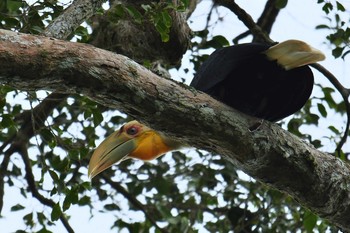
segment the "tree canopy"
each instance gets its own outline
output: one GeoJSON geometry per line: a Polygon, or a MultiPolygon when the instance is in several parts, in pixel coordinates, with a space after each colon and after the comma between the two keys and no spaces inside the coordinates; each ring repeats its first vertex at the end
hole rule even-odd
{"type": "MultiPolygon", "coordinates": [[[[302,110],[277,124],[263,121],[257,130],[254,125],[259,120],[242,114],[187,86],[196,70],[213,50],[232,44],[250,41],[272,43],[277,40],[274,25],[279,24],[289,31],[298,30],[278,21],[290,9],[288,0],[267,0],[261,9],[237,1],[221,0],[206,2],[184,0],[176,1],[108,1],[95,0],[55,1],[39,0],[35,1],[5,0],[0,3],[0,191],[0,224],[13,215],[18,224],[5,227],[5,232],[56,232],[63,229],[69,232],[80,232],[84,224],[92,231],[110,228],[122,232],[332,232],[350,231],[350,197],[348,156],[350,149],[347,139],[350,119],[349,89],[345,88],[347,78],[333,75],[330,67],[313,64],[313,71],[317,76],[314,93],[302,110]],[[88,161],[96,145],[120,126],[131,119],[136,119],[181,141],[193,148],[170,153],[150,163],[128,160],[109,169],[90,181],[87,175],[88,161]],[[235,28],[238,23],[245,25],[243,31],[235,28]],[[73,220],[86,217],[86,223],[73,220]],[[233,30],[228,33],[227,24],[233,30]]],[[[346,63],[349,56],[349,19],[346,2],[318,0],[314,10],[321,17],[311,30],[324,33],[322,50],[327,50],[333,60],[346,63]]],[[[301,22],[309,19],[297,19],[301,22]]]]}

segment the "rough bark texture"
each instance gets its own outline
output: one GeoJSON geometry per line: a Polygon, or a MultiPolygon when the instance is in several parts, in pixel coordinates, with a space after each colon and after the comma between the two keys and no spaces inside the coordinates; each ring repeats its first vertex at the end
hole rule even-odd
{"type": "Polygon", "coordinates": [[[75,0],[74,4],[72,4],[66,9],[64,14],[62,14],[53,21],[48,26],[45,30],[45,35],[59,39],[65,39],[85,20],[90,17],[95,13],[96,8],[99,8],[105,0],[75,0]]]}
{"type": "Polygon", "coordinates": [[[146,123],[155,129],[162,131],[188,145],[219,154],[253,177],[271,186],[287,193],[320,216],[325,218],[345,231],[350,231],[350,166],[336,158],[321,152],[282,129],[278,125],[246,116],[191,88],[168,79],[160,78],[128,58],[86,45],[61,41],[0,30],[0,83],[24,90],[35,90],[42,89],[83,94],[107,106],[119,109],[146,123]]]}

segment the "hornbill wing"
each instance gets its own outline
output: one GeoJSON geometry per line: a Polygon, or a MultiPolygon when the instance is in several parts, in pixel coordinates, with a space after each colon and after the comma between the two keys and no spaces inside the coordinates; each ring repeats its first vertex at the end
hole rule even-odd
{"type": "Polygon", "coordinates": [[[237,69],[248,60],[258,55],[265,57],[265,55],[261,53],[265,51],[271,46],[267,45],[254,43],[250,43],[248,44],[241,44],[223,48],[219,49],[212,53],[199,69],[193,79],[190,85],[198,90],[202,91],[208,94],[211,94],[211,88],[215,87],[219,83],[225,80],[236,69],[237,69]]]}

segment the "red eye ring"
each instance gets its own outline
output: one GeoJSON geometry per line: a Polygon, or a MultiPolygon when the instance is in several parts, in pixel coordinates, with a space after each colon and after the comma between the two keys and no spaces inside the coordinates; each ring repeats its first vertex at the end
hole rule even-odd
{"type": "Polygon", "coordinates": [[[137,134],[139,131],[140,130],[136,127],[134,126],[130,126],[132,127],[129,127],[126,131],[127,134],[132,136],[137,134]]]}

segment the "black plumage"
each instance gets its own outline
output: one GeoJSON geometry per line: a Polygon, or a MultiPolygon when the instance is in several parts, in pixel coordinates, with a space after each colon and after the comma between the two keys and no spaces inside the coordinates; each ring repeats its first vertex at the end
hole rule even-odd
{"type": "MultiPolygon", "coordinates": [[[[202,65],[192,81],[191,86],[210,95],[220,101],[246,114],[271,121],[278,121],[296,112],[301,109],[309,98],[312,92],[314,80],[312,71],[306,64],[295,68],[288,67],[288,70],[264,53],[271,47],[268,45],[257,43],[248,43],[223,48],[216,50],[202,65]]],[[[318,61],[324,58],[323,54],[317,51],[318,61]]]]}

